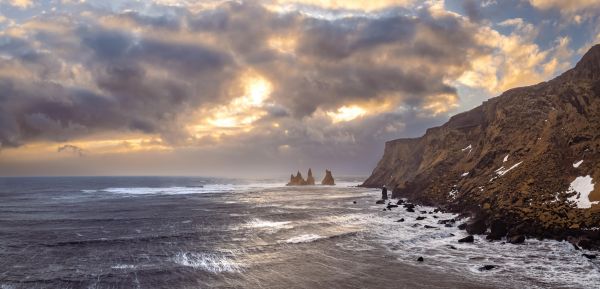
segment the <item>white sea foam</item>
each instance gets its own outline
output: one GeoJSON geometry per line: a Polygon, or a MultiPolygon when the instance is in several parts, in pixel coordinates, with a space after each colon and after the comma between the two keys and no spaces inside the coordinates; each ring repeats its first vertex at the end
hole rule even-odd
{"type": "Polygon", "coordinates": [[[280,222],[260,219],[259,218],[255,218],[245,224],[244,226],[248,228],[263,228],[271,230],[277,230],[287,228],[293,228],[293,227],[289,221],[278,221],[280,222]]]}
{"type": "MultiPolygon", "coordinates": [[[[528,238],[525,243],[520,245],[487,241],[484,236],[475,236],[475,242],[471,244],[456,242],[467,234],[455,227],[446,227],[442,224],[437,224],[438,220],[455,218],[456,215],[446,213],[428,214],[409,213],[401,208],[392,211],[374,213],[371,219],[371,232],[376,236],[375,240],[385,245],[396,257],[404,262],[414,262],[419,257],[424,257],[426,261],[420,265],[431,267],[437,271],[450,272],[460,275],[467,275],[471,278],[498,284],[503,284],[509,288],[547,288],[551,287],[570,288],[596,288],[600,281],[600,273],[597,268],[597,261],[588,260],[569,243],[548,240],[540,241],[528,238]],[[492,271],[479,271],[480,267],[487,264],[499,266],[492,271]],[[506,276],[511,276],[512,285],[504,284],[506,276]],[[426,216],[425,220],[417,221],[416,216],[426,216]],[[401,218],[405,219],[404,223],[395,221],[401,218]],[[425,224],[436,228],[426,229],[425,224]],[[532,279],[540,283],[531,283],[532,279]],[[417,227],[412,226],[419,223],[417,227]]],[[[430,211],[434,208],[418,206],[415,211],[430,211]]],[[[467,220],[460,220],[458,224],[467,220]]]]}
{"type": "Polygon", "coordinates": [[[183,266],[191,267],[195,269],[201,270],[213,273],[230,272],[241,272],[243,268],[230,257],[223,255],[212,253],[204,253],[184,252],[180,252],[173,258],[173,262],[183,266]]]}
{"type": "Polygon", "coordinates": [[[128,269],[133,269],[137,267],[135,265],[127,264],[117,264],[117,265],[110,267],[113,269],[119,269],[123,270],[128,269]]]}
{"type": "Polygon", "coordinates": [[[296,236],[288,239],[284,242],[287,243],[292,243],[290,244],[299,243],[305,243],[312,242],[323,238],[325,237],[315,234],[304,234],[302,235],[296,236]]]}
{"type": "Polygon", "coordinates": [[[94,190],[81,190],[85,193],[100,193],[102,192],[115,194],[136,195],[174,195],[197,194],[214,193],[237,192],[246,192],[254,190],[272,188],[282,187],[283,183],[266,183],[264,184],[208,184],[201,187],[185,187],[181,186],[165,187],[116,187],[94,190]]]}

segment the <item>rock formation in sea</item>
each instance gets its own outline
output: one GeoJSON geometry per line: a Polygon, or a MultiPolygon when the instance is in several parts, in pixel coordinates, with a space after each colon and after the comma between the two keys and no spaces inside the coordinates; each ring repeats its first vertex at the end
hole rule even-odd
{"type": "Polygon", "coordinates": [[[386,143],[383,157],[363,186],[370,187],[386,186],[393,189],[392,197],[407,197],[424,204],[436,205],[450,211],[468,213],[473,217],[471,227],[478,226],[479,232],[491,231],[489,240],[522,235],[563,239],[588,246],[600,244],[600,165],[600,45],[595,45],[583,57],[574,68],[549,81],[526,87],[511,89],[471,110],[454,116],[442,126],[428,129],[424,135],[418,138],[393,140],[386,143]]]}
{"type": "Polygon", "coordinates": [[[286,185],[289,186],[307,185],[306,184],[306,182],[299,171],[298,171],[295,177],[293,174],[292,174],[290,178],[290,182],[286,185]]]}
{"type": "Polygon", "coordinates": [[[315,185],[315,180],[312,174],[312,170],[309,168],[307,177],[306,181],[306,185],[315,185]]]}
{"type": "Polygon", "coordinates": [[[326,170],[326,174],[324,178],[321,183],[323,185],[331,185],[331,186],[335,185],[335,183],[334,179],[330,170],[326,170]]]}

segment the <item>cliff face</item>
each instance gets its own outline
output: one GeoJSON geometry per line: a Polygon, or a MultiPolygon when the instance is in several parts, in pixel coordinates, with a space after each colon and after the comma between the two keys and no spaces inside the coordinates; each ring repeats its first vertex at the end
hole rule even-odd
{"type": "Polygon", "coordinates": [[[378,187],[385,185],[393,189],[393,197],[409,197],[425,203],[443,206],[453,211],[469,211],[484,215],[490,219],[502,218],[511,223],[525,223],[536,234],[574,233],[600,225],[600,204],[594,203],[600,201],[600,45],[595,45],[573,69],[550,81],[527,87],[512,89],[472,110],[454,116],[444,125],[430,129],[420,138],[395,140],[386,143],[383,157],[363,186],[378,187]]]}

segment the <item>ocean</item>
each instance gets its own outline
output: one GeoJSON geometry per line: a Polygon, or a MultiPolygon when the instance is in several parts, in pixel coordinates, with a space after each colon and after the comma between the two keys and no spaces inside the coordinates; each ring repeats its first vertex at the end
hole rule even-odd
{"type": "Polygon", "coordinates": [[[434,213],[434,208],[418,206],[413,214],[400,207],[384,211],[385,205],[376,205],[380,191],[356,187],[362,179],[341,177],[336,186],[285,187],[283,181],[174,177],[41,177],[36,178],[0,178],[0,288],[347,288],[598,288],[600,284],[600,261],[588,259],[566,242],[530,240],[521,245],[487,241],[477,235],[473,244],[456,242],[467,234],[454,227],[446,227],[437,221],[457,217],[447,213],[434,213]],[[486,265],[497,266],[489,271],[480,268],[486,265]]]}

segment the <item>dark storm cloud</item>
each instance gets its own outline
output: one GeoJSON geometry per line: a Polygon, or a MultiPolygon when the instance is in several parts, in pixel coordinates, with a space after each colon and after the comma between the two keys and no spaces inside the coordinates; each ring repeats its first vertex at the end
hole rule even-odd
{"type": "MultiPolygon", "coordinates": [[[[395,105],[420,109],[429,97],[441,94],[456,94],[456,89],[443,81],[470,66],[465,56],[484,52],[472,39],[476,28],[453,15],[433,15],[425,7],[418,12],[419,18],[390,11],[372,16],[356,15],[331,20],[298,13],[276,13],[254,2],[227,2],[213,9],[195,13],[184,9],[172,10],[167,15],[151,16],[131,11],[109,15],[123,27],[103,25],[101,20],[107,10],[91,11],[91,18],[73,19],[58,17],[63,28],[59,31],[31,28],[25,38],[2,37],[0,52],[10,57],[0,59],[0,67],[14,66],[27,71],[30,75],[0,76],[0,140],[4,146],[16,146],[35,140],[66,141],[97,132],[138,132],[161,135],[165,141],[176,144],[188,138],[184,129],[187,119],[181,116],[200,108],[229,103],[233,96],[227,93],[230,84],[243,70],[252,69],[265,77],[274,85],[266,118],[288,120],[281,122],[291,127],[308,125],[303,121],[318,110],[333,111],[346,103],[377,101],[390,101],[395,105]],[[297,44],[290,53],[281,52],[268,45],[271,37],[294,38],[297,44]],[[184,31],[197,35],[190,41],[175,41],[164,39],[160,35],[172,36],[184,31]],[[87,74],[86,83],[72,81],[87,74]],[[80,71],[71,71],[76,65],[80,71]]],[[[326,132],[343,140],[360,141],[370,135],[359,133],[372,128],[357,121],[356,127],[348,130],[326,132]]],[[[304,136],[311,140],[323,126],[319,124],[304,136]]],[[[53,16],[43,16],[35,21],[53,23],[53,16]]]]}
{"type": "Polygon", "coordinates": [[[81,148],[74,145],[67,144],[57,148],[57,152],[61,153],[62,152],[69,152],[77,155],[81,157],[82,156],[84,155],[84,150],[81,148]]]}

